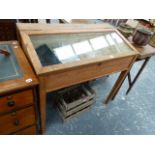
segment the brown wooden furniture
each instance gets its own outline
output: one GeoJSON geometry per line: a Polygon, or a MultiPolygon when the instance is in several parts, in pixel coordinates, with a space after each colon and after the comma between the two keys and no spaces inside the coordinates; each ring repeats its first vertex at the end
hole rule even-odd
{"type": "MultiPolygon", "coordinates": [[[[132,79],[130,71],[129,72],[126,76],[128,79],[129,86],[126,92],[126,95],[128,95],[128,94],[131,90],[137,81],[141,74],[144,69],[149,61],[151,57],[155,55],[155,48],[151,46],[148,44],[145,46],[138,46],[132,42],[132,37],[129,38],[130,43],[134,46],[139,53],[139,54],[135,62],[142,61],[143,61],[142,65],[141,66],[137,72],[137,73],[133,79],[132,79]]],[[[112,98],[112,100],[115,98],[119,90],[119,88],[112,98]]],[[[118,87],[121,88],[121,87],[122,86],[118,87]]],[[[123,85],[123,82],[122,83],[123,85]]]]}
{"type": "Polygon", "coordinates": [[[138,53],[132,45],[116,30],[112,29],[105,29],[102,24],[55,24],[51,25],[43,24],[17,24],[17,28],[20,35],[19,38],[21,40],[22,46],[33,67],[35,71],[38,76],[40,83],[40,101],[41,123],[42,131],[44,131],[46,123],[46,92],[50,92],[55,90],[91,80],[107,75],[117,72],[121,72],[120,76],[117,81],[117,88],[116,86],[113,88],[111,96],[108,97],[106,101],[107,103],[111,99],[113,95],[117,90],[128,73],[138,54],[138,53]],[[44,56],[40,57],[37,53],[40,48],[43,48],[42,44],[48,45],[52,51],[52,55],[56,55],[59,60],[61,61],[60,64],[46,65],[41,60],[44,56]],[[70,60],[70,54],[73,56],[70,60]],[[65,50],[67,45],[67,51],[65,50]],[[63,53],[66,52],[66,54],[63,53]],[[72,60],[72,62],[69,61],[72,60]]]}
{"type": "Polygon", "coordinates": [[[0,42],[0,47],[2,47],[9,51],[10,55],[6,57],[5,55],[0,55],[0,134],[35,134],[37,133],[38,119],[36,112],[37,99],[36,92],[36,86],[38,85],[38,81],[25,56],[17,41],[10,41],[8,42],[0,42]]]}

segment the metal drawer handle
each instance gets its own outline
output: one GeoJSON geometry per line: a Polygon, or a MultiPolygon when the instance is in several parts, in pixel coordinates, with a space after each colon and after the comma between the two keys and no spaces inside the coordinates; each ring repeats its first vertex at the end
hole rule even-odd
{"type": "Polygon", "coordinates": [[[13,101],[8,101],[7,104],[9,107],[13,107],[15,104],[15,102],[13,101]]]}
{"type": "Polygon", "coordinates": [[[20,122],[17,118],[14,122],[14,125],[17,126],[21,123],[20,122]]]}

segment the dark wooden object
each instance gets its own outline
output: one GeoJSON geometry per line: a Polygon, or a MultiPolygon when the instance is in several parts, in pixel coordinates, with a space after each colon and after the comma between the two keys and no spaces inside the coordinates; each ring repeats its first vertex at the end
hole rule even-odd
{"type": "Polygon", "coordinates": [[[16,30],[16,20],[14,19],[0,19],[0,41],[17,40],[15,39],[17,39],[16,30]]]}

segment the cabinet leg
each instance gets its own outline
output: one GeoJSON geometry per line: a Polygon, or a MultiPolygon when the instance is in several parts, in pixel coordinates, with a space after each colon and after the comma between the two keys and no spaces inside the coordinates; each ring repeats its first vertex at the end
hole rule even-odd
{"type": "Polygon", "coordinates": [[[126,93],[126,96],[128,94],[134,85],[140,75],[149,61],[150,59],[150,57],[147,57],[139,70],[137,74],[132,82],[130,82],[129,87],[126,93]]]}
{"type": "Polygon", "coordinates": [[[41,128],[41,133],[43,134],[45,132],[46,126],[46,92],[45,88],[44,81],[43,79],[40,79],[39,93],[40,103],[40,107],[39,105],[40,109],[40,114],[41,128]]]}
{"type": "Polygon", "coordinates": [[[128,70],[122,71],[119,76],[112,89],[105,101],[105,104],[108,104],[108,102],[114,99],[121,87],[129,72],[131,68],[137,57],[136,55],[134,58],[133,56],[133,59],[130,64],[128,70]]]}
{"type": "Polygon", "coordinates": [[[119,76],[116,82],[115,83],[115,84],[112,89],[105,101],[105,105],[106,104],[113,99],[114,99],[114,98],[117,94],[126,77],[128,73],[128,70],[124,71],[122,71],[119,76]]]}

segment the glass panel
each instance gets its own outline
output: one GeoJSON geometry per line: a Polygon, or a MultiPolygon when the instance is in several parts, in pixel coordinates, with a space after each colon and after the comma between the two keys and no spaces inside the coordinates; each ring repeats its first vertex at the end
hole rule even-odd
{"type": "Polygon", "coordinates": [[[96,33],[92,32],[94,33],[86,33],[66,34],[62,34],[42,35],[31,35],[30,38],[38,55],[43,66],[45,66],[53,64],[66,63],[83,60],[86,59],[95,58],[108,55],[114,57],[118,54],[123,53],[133,53],[133,51],[122,39],[116,32],[98,32],[96,33]]]}
{"type": "Polygon", "coordinates": [[[9,56],[5,56],[1,54],[0,55],[0,82],[7,80],[10,80],[15,79],[21,77],[22,77],[22,71],[21,73],[20,67],[18,63],[14,54],[13,50],[10,45],[5,44],[1,44],[0,47],[2,49],[3,49],[7,50],[10,54],[9,56]]]}

